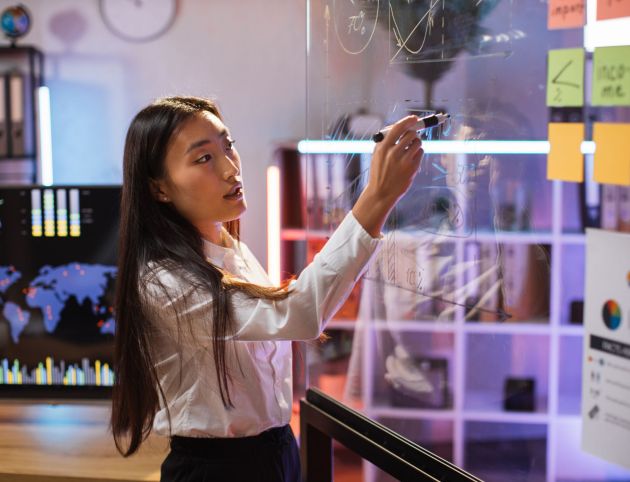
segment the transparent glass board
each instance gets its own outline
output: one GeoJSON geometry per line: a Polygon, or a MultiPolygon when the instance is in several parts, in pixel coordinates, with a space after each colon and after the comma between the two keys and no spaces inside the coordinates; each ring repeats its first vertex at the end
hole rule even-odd
{"type": "MultiPolygon", "coordinates": [[[[585,203],[588,195],[579,185],[547,180],[547,156],[539,141],[547,141],[549,121],[583,119],[582,108],[547,108],[547,57],[550,49],[583,47],[582,29],[547,30],[547,2],[528,0],[308,0],[307,5],[307,139],[300,143],[305,197],[307,259],[311,259],[350,210],[366,184],[371,162],[372,134],[408,114],[449,113],[451,120],[422,134],[426,154],[411,188],[385,223],[383,245],[352,294],[327,328],[330,341],[307,348],[307,381],[487,481],[630,480],[630,472],[587,455],[579,448],[582,341],[580,311],[583,293],[585,203]],[[568,460],[583,461],[574,467],[568,460]]],[[[374,467],[365,463],[361,473],[364,480],[391,480],[374,467]]]]}

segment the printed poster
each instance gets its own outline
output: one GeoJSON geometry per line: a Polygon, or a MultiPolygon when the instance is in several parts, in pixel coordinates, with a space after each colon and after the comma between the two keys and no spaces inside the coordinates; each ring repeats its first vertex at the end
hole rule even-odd
{"type": "Polygon", "coordinates": [[[630,469],[630,254],[630,234],[591,229],[586,234],[586,272],[582,390],[582,449],[601,458],[630,469]]]}

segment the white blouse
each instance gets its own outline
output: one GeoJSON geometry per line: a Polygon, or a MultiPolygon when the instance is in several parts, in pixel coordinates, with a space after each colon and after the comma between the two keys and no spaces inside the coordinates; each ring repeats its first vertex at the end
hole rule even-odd
{"type": "MultiPolygon", "coordinates": [[[[380,245],[380,239],[371,238],[350,211],[313,262],[291,284],[291,293],[286,299],[278,301],[251,298],[240,292],[234,292],[231,297],[236,335],[226,343],[228,368],[232,377],[230,392],[234,408],[225,409],[220,396],[212,350],[212,299],[210,293],[192,290],[182,273],[158,267],[155,277],[144,277],[141,292],[150,309],[155,331],[153,354],[160,383],[165,397],[155,418],[153,428],[158,434],[194,437],[241,437],[255,435],[273,427],[285,425],[290,422],[292,403],[292,363],[291,340],[306,340],[318,337],[328,321],[345,300],[380,245]],[[189,316],[190,328],[185,321],[178,330],[175,312],[189,316]],[[165,403],[169,406],[171,421],[170,432],[165,403]],[[167,288],[168,297],[157,282],[156,278],[167,288]],[[190,296],[186,304],[184,296],[190,296]]],[[[246,281],[267,286],[271,285],[268,275],[244,243],[233,243],[234,248],[224,248],[204,240],[204,251],[210,262],[246,281]]]]}

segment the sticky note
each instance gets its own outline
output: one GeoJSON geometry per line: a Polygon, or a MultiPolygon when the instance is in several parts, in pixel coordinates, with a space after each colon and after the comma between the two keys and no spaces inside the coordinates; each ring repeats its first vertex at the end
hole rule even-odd
{"type": "Polygon", "coordinates": [[[593,130],[593,139],[595,143],[594,166],[594,181],[601,183],[623,185],[630,185],[630,123],[594,123],[593,130]]]}
{"type": "Polygon", "coordinates": [[[624,46],[620,47],[610,47],[596,48],[593,55],[593,73],[592,96],[592,105],[611,106],[630,105],[630,46],[624,46]]]}
{"type": "Polygon", "coordinates": [[[583,156],[581,152],[581,144],[584,139],[584,123],[549,123],[548,128],[548,138],[550,145],[550,150],[547,160],[547,179],[577,182],[583,182],[584,165],[583,156]]]}
{"type": "Polygon", "coordinates": [[[548,29],[556,29],[577,28],[582,27],[585,23],[585,0],[549,0],[548,5],[548,29]]]}
{"type": "Polygon", "coordinates": [[[548,54],[547,85],[547,106],[562,107],[572,106],[573,107],[578,107],[583,105],[584,92],[584,50],[580,48],[566,49],[550,50],[548,54]]]}
{"type": "Polygon", "coordinates": [[[597,15],[596,13],[597,20],[603,20],[622,17],[630,16],[630,0],[598,0],[597,5],[597,15]]]}

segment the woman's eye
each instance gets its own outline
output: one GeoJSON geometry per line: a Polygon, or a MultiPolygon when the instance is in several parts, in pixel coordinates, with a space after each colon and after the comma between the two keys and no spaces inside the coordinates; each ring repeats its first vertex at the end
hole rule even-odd
{"type": "Polygon", "coordinates": [[[205,154],[205,155],[196,160],[195,163],[202,163],[210,161],[212,158],[210,154],[205,154]]]}
{"type": "Polygon", "coordinates": [[[228,150],[232,150],[234,145],[236,141],[233,139],[229,139],[228,137],[227,141],[228,140],[227,146],[226,146],[228,150]]]}

